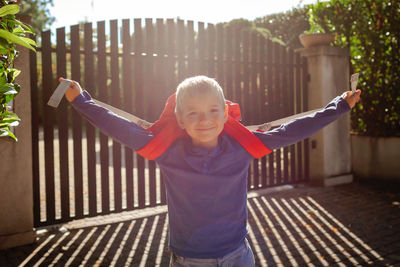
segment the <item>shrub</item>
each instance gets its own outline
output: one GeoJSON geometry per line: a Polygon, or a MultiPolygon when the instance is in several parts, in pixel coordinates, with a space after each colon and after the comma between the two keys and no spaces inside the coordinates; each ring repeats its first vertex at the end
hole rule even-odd
{"type": "Polygon", "coordinates": [[[360,103],[352,111],[352,130],[357,133],[370,136],[400,136],[400,26],[400,0],[332,0],[328,2],[320,2],[312,6],[313,17],[321,26],[336,34],[336,45],[349,48],[351,55],[351,71],[360,73],[359,87],[363,91],[360,103]]]}
{"type": "Polygon", "coordinates": [[[11,128],[13,126],[17,126],[20,120],[16,114],[9,111],[10,107],[6,106],[16,97],[20,90],[19,84],[15,83],[15,79],[21,72],[13,67],[13,64],[15,59],[18,55],[15,45],[16,44],[35,50],[32,46],[36,46],[35,42],[25,36],[29,33],[33,33],[33,29],[29,26],[16,19],[15,15],[20,11],[19,6],[10,1],[1,0],[0,3],[0,136],[9,136],[15,140],[17,140],[16,136],[12,133],[11,128]]]}
{"type": "Polygon", "coordinates": [[[310,7],[306,6],[302,8],[295,8],[287,12],[272,14],[255,20],[255,25],[260,28],[262,27],[268,29],[273,37],[277,38],[281,40],[288,46],[294,49],[302,47],[298,37],[300,33],[306,32],[310,27],[307,14],[310,7]]]}

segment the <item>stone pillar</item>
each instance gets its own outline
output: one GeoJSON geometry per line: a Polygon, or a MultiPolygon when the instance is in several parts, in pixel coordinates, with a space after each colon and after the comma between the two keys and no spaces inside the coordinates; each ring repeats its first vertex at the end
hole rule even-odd
{"type": "MultiPolygon", "coordinates": [[[[350,116],[348,112],[337,121],[329,125],[319,132],[310,138],[310,180],[312,184],[327,186],[353,182],[353,178],[351,171],[351,154],[350,131],[350,116]]],[[[350,85],[349,79],[349,53],[347,49],[329,46],[319,46],[315,47],[299,49],[300,54],[307,58],[308,71],[310,75],[310,79],[308,83],[308,99],[309,109],[322,108],[335,97],[348,90],[350,85]]]]}
{"type": "Polygon", "coordinates": [[[18,139],[18,143],[7,137],[0,137],[0,204],[0,250],[31,243],[35,240],[33,213],[32,165],[32,148],[31,125],[31,89],[30,85],[29,50],[18,45],[19,55],[15,61],[14,67],[22,71],[16,80],[21,86],[20,94],[14,99],[14,111],[21,119],[20,125],[16,127],[14,132],[18,139]]]}

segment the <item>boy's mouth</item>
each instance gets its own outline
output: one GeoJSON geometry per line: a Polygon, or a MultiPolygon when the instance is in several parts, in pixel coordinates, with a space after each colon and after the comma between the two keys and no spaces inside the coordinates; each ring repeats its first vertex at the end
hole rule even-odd
{"type": "Polygon", "coordinates": [[[208,131],[213,129],[215,128],[211,126],[211,127],[198,128],[195,130],[200,131],[208,131]]]}

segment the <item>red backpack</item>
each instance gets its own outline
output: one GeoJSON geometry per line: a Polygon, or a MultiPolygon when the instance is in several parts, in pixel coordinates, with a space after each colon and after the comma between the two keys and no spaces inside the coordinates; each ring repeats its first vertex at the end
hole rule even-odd
{"type": "MultiPolygon", "coordinates": [[[[167,150],[170,145],[177,139],[183,137],[188,137],[187,133],[179,127],[175,114],[176,97],[174,93],[168,99],[165,107],[159,119],[147,130],[156,136],[145,146],[142,149],[135,151],[140,155],[148,159],[153,160],[155,159],[167,150]]],[[[228,107],[228,118],[224,125],[224,128],[222,134],[226,133],[233,137],[237,141],[255,158],[259,158],[273,152],[268,148],[250,131],[239,122],[241,115],[240,108],[238,104],[226,100],[228,107]]]]}

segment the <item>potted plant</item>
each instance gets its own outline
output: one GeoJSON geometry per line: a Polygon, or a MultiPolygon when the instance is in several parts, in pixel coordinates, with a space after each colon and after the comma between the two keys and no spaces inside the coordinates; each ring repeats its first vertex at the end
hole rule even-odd
{"type": "Polygon", "coordinates": [[[314,15],[313,16],[313,11],[311,7],[308,12],[308,20],[310,27],[310,29],[304,33],[300,34],[299,37],[301,44],[306,48],[308,48],[318,46],[324,46],[328,45],[335,40],[335,36],[331,33],[327,32],[317,21],[314,15]]]}

